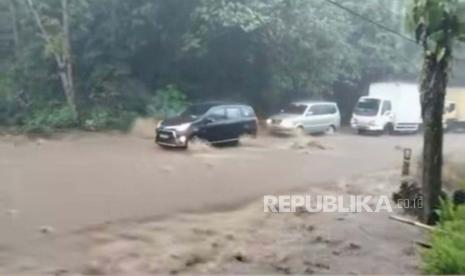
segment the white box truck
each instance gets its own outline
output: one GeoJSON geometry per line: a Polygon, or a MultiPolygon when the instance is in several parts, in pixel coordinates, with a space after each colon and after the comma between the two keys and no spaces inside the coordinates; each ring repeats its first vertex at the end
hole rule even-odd
{"type": "Polygon", "coordinates": [[[445,113],[444,115],[446,123],[447,129],[452,130],[461,129],[465,129],[465,88],[460,87],[447,88],[445,108],[445,113]]]}
{"type": "Polygon", "coordinates": [[[351,126],[360,133],[369,131],[382,133],[387,132],[413,133],[418,131],[422,122],[421,114],[420,93],[417,84],[391,82],[389,83],[374,83],[370,86],[368,96],[364,96],[360,98],[354,110],[351,122],[351,126]]]}

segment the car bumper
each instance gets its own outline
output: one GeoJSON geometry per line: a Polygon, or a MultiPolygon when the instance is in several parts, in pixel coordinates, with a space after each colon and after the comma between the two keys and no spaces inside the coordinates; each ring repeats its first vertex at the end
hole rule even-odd
{"type": "Polygon", "coordinates": [[[383,129],[383,127],[381,126],[372,125],[368,125],[362,124],[353,123],[352,122],[351,127],[356,130],[373,131],[382,131],[383,129]]]}
{"type": "Polygon", "coordinates": [[[399,123],[394,125],[394,131],[401,132],[415,132],[419,130],[420,123],[399,123]]]}
{"type": "Polygon", "coordinates": [[[188,142],[188,138],[186,134],[175,132],[177,131],[171,130],[157,129],[156,132],[155,139],[155,143],[156,143],[162,146],[171,147],[186,147],[188,142]]]}
{"type": "Polygon", "coordinates": [[[267,125],[267,129],[271,132],[273,133],[286,134],[290,134],[294,132],[295,132],[296,128],[294,127],[286,127],[279,125],[267,125]]]}

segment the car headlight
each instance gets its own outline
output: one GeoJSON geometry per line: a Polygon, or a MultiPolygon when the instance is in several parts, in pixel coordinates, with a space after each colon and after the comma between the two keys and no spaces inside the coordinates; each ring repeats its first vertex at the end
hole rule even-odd
{"type": "Polygon", "coordinates": [[[266,122],[268,125],[272,124],[272,119],[267,119],[266,122]]]}
{"type": "Polygon", "coordinates": [[[186,131],[191,125],[190,123],[184,123],[186,124],[182,124],[173,128],[175,128],[175,130],[182,132],[182,131],[186,131]]]}
{"type": "Polygon", "coordinates": [[[285,120],[281,122],[281,124],[282,126],[287,128],[294,127],[294,123],[290,121],[285,121],[285,120]]]}

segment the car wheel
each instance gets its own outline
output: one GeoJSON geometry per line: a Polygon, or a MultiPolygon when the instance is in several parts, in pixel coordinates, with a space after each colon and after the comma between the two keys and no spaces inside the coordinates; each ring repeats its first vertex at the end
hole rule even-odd
{"type": "Polygon", "coordinates": [[[298,126],[300,127],[297,127],[295,131],[297,136],[304,136],[306,135],[305,130],[302,126],[298,126]]]}
{"type": "Polygon", "coordinates": [[[210,145],[210,143],[206,140],[199,137],[195,135],[194,134],[186,143],[185,149],[189,147],[189,145],[210,145]]]}
{"type": "Polygon", "coordinates": [[[237,139],[237,142],[240,143],[249,141],[253,139],[254,139],[258,138],[254,135],[248,134],[242,134],[244,135],[240,135],[237,139]]]}
{"type": "Polygon", "coordinates": [[[336,130],[335,126],[331,125],[332,126],[329,126],[327,130],[325,132],[326,135],[334,135],[336,131],[336,130]]]}
{"type": "Polygon", "coordinates": [[[157,144],[158,147],[162,149],[166,149],[169,147],[159,144],[157,144]]]}
{"type": "Polygon", "coordinates": [[[232,141],[231,140],[230,145],[233,146],[239,146],[240,144],[240,138],[236,139],[238,140],[232,141]]]}

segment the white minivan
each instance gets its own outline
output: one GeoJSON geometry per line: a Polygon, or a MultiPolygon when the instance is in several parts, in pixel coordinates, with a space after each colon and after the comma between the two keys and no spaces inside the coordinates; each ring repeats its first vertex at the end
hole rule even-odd
{"type": "Polygon", "coordinates": [[[300,102],[294,102],[283,108],[280,113],[272,116],[267,121],[267,126],[271,133],[291,133],[295,132],[302,133],[322,133],[333,134],[340,126],[341,119],[339,110],[337,104],[333,102],[323,102],[304,101],[300,102]]]}

